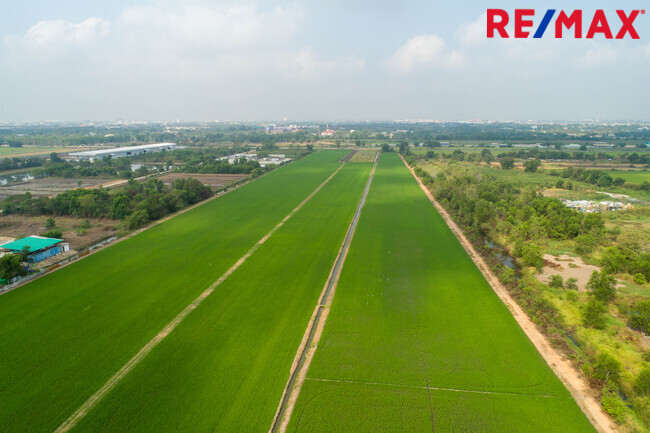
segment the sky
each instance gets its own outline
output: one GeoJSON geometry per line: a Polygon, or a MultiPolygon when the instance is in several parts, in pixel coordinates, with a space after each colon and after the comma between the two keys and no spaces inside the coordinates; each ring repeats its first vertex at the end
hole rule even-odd
{"type": "Polygon", "coordinates": [[[486,38],[486,8],[506,9],[513,17],[515,8],[535,8],[533,32],[547,8],[584,9],[585,34],[596,8],[604,9],[615,34],[620,26],[616,8],[629,11],[646,7],[642,1],[573,2],[509,1],[309,0],[299,1],[111,0],[25,0],[0,6],[0,121],[105,121],[126,120],[239,121],[298,120],[650,120],[650,15],[639,15],[634,25],[641,39],[605,40],[601,35],[593,39],[553,38],[553,21],[542,39],[490,39],[486,38]]]}

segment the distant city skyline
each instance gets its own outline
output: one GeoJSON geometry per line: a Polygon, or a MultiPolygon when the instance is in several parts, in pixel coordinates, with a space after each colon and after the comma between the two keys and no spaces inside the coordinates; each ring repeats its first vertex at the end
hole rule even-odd
{"type": "MultiPolygon", "coordinates": [[[[0,122],[33,121],[114,121],[118,120],[185,121],[361,120],[518,120],[563,121],[574,120],[639,121],[650,120],[650,21],[650,15],[640,15],[635,23],[640,40],[554,39],[550,30],[543,39],[487,39],[485,35],[485,8],[496,7],[512,11],[522,3],[509,0],[496,3],[380,0],[236,1],[209,2],[197,0],[171,1],[162,0],[72,1],[29,0],[1,6],[0,24],[0,122]]],[[[558,6],[566,10],[603,8],[615,19],[615,9],[643,9],[641,2],[627,1],[599,4],[572,1],[558,6]]],[[[524,6],[537,9],[536,24],[550,4],[533,0],[524,6]]]]}

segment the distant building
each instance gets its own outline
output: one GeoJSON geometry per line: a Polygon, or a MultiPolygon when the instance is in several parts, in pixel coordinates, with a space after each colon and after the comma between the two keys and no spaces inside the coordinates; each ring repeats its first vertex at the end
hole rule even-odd
{"type": "Polygon", "coordinates": [[[595,142],[597,143],[593,143],[592,147],[603,148],[609,148],[613,147],[613,144],[608,143],[604,142],[595,142]]]}
{"type": "Polygon", "coordinates": [[[177,148],[177,143],[158,143],[160,144],[155,144],[106,149],[86,151],[70,153],[69,158],[76,161],[84,160],[88,160],[92,161],[96,159],[101,159],[107,156],[113,158],[128,157],[147,153],[173,150],[177,148]]]}
{"type": "Polygon", "coordinates": [[[537,144],[513,144],[513,148],[540,148],[544,147],[539,143],[535,143],[537,144]]]}
{"type": "Polygon", "coordinates": [[[1,245],[0,246],[0,251],[18,254],[22,253],[26,247],[29,247],[28,262],[33,263],[37,263],[48,258],[64,252],[69,251],[69,244],[64,243],[62,239],[50,238],[39,236],[31,236],[1,245]]]}
{"type": "Polygon", "coordinates": [[[440,142],[440,147],[450,147],[450,143],[448,142],[440,142]]]}
{"type": "Polygon", "coordinates": [[[561,147],[565,149],[575,150],[579,150],[581,147],[581,145],[579,144],[566,144],[561,147]]]}

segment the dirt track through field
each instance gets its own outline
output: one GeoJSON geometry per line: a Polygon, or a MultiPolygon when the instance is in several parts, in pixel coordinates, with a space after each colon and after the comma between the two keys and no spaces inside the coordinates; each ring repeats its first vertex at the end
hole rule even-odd
{"type": "Polygon", "coordinates": [[[364,205],[376,170],[379,154],[377,154],[365,188],[347,232],[333,265],[318,302],[306,330],[291,367],[289,378],[285,387],[268,433],[286,432],[294,407],[299,395],[312,359],[316,350],[326,322],[342,269],[364,205]]]}
{"type": "Polygon", "coordinates": [[[334,172],[268,233],[261,239],[229,269],[191,303],[186,307],[153,338],[144,346],[119,370],[55,430],[55,433],[62,433],[70,430],[108,393],[143,359],[219,286],[234,272],[265,242],[297,212],[316,194],[341,170],[345,164],[341,164],[334,172]]]}
{"type": "Polygon", "coordinates": [[[574,368],[569,360],[551,346],[548,341],[522,309],[514,300],[490,269],[443,207],[437,202],[431,193],[416,175],[414,171],[402,157],[402,161],[410,171],[437,211],[444,220],[483,275],[494,291],[510,311],[512,315],[541,355],[569,391],[574,399],[595,428],[601,433],[619,431],[613,422],[600,406],[595,393],[589,386],[585,378],[574,368]]]}
{"type": "Polygon", "coordinates": [[[315,378],[307,378],[308,381],[325,382],[340,383],[359,384],[375,386],[392,387],[416,389],[447,391],[453,392],[475,394],[498,395],[502,395],[528,397],[535,397],[557,399],[569,399],[574,398],[569,396],[562,396],[543,394],[527,394],[511,392],[487,391],[461,389],[455,388],[435,387],[427,385],[417,385],[401,384],[377,382],[333,379],[315,378]]]}

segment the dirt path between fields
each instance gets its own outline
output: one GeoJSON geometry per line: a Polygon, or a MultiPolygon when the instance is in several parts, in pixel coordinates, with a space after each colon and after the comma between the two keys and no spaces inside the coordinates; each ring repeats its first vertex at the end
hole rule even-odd
{"type": "Polygon", "coordinates": [[[565,356],[553,348],[545,337],[515,301],[506,289],[500,282],[464,235],[462,231],[451,218],[445,209],[438,203],[430,192],[402,157],[402,161],[409,170],[429,199],[493,289],[510,311],[515,319],[547,363],[567,388],[579,406],[596,429],[601,433],[619,431],[612,420],[602,409],[595,393],[589,386],[587,380],[576,370],[565,356]]]}
{"type": "Polygon", "coordinates": [[[309,322],[291,367],[289,378],[283,392],[272,423],[269,429],[269,433],[286,432],[291,416],[302,387],[306,379],[306,375],[320,340],[328,315],[342,269],[364,205],[376,170],[378,158],[375,158],[375,162],[372,168],[365,188],[347,232],[333,265],[318,302],[309,322]]]}
{"type": "Polygon", "coordinates": [[[62,433],[70,430],[108,393],[143,359],[219,286],[234,272],[267,240],[279,229],[334,177],[342,168],[345,164],[341,164],[334,172],[267,234],[261,239],[229,269],[191,303],[186,307],[153,338],[143,347],[103,385],[55,430],[55,433],[62,433]]]}
{"type": "Polygon", "coordinates": [[[431,390],[445,391],[461,393],[493,395],[503,395],[523,397],[532,397],[556,399],[571,399],[574,397],[568,396],[562,396],[543,394],[529,394],[512,392],[492,391],[472,390],[455,388],[437,387],[426,385],[415,385],[365,381],[334,379],[316,378],[307,378],[308,381],[325,382],[352,384],[357,384],[377,386],[414,389],[431,390]]]}

